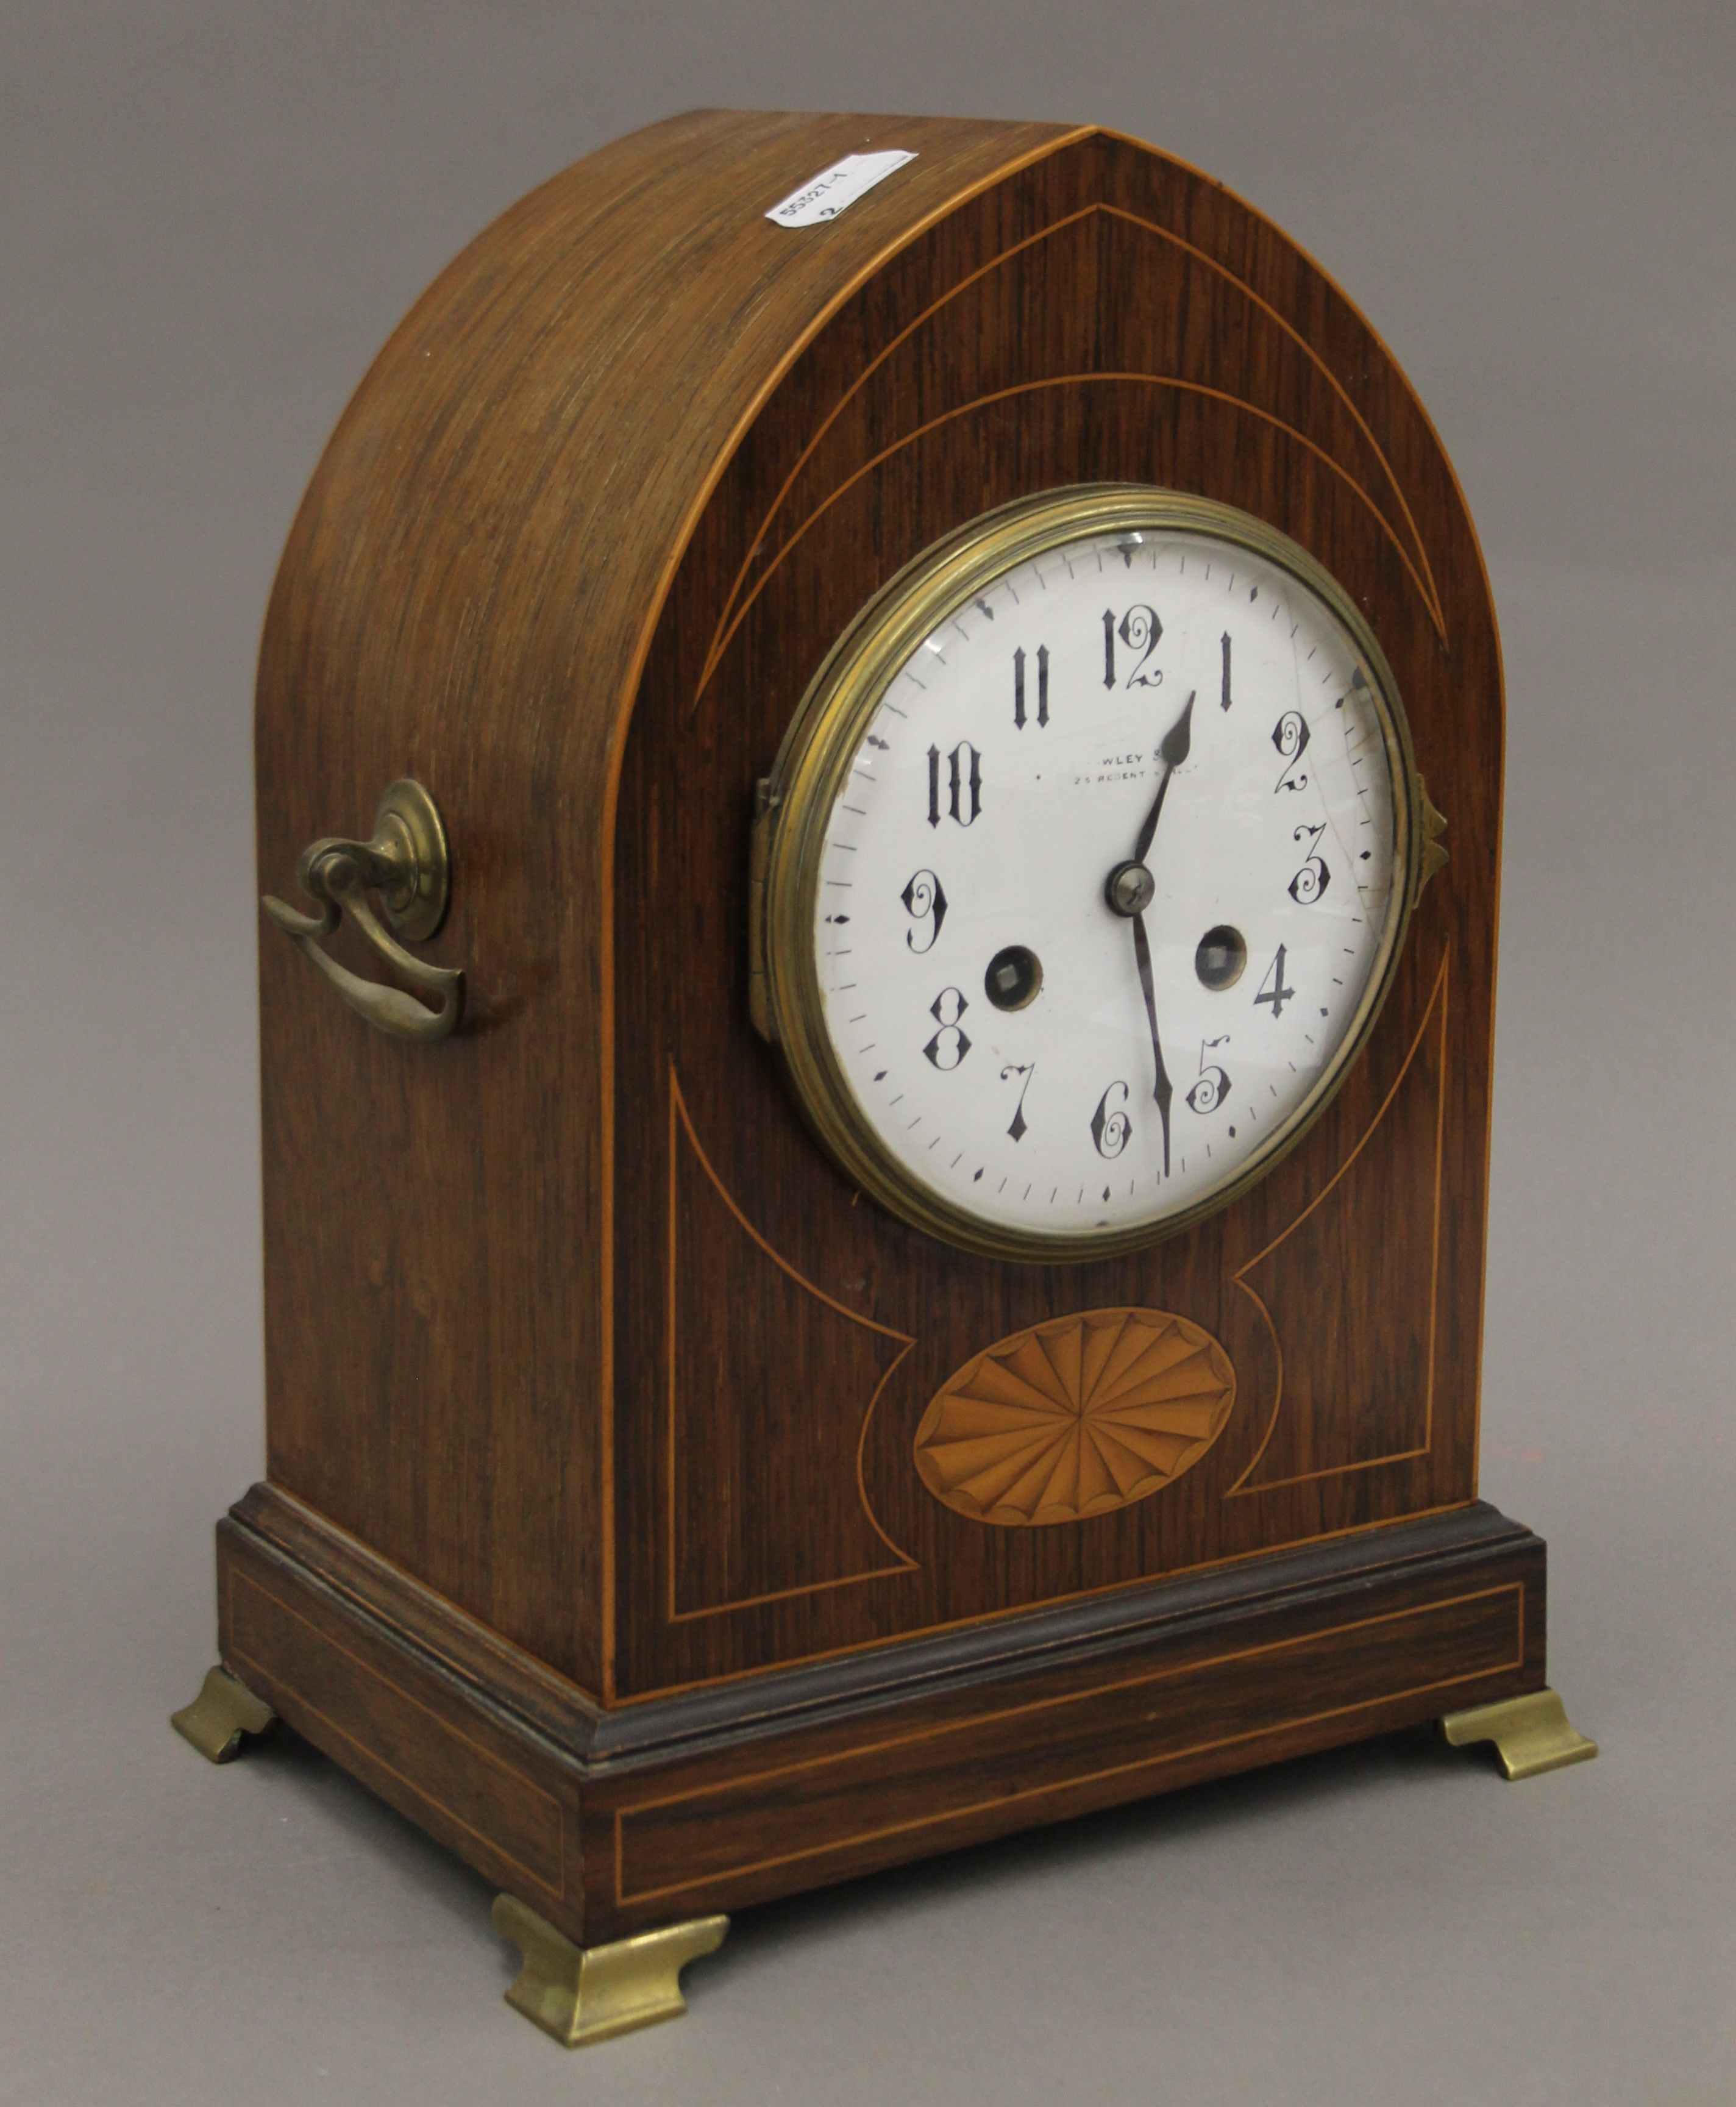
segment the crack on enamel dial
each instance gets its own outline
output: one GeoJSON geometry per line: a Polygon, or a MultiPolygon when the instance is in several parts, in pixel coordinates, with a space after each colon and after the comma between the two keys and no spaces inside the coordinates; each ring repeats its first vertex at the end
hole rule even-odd
{"type": "Polygon", "coordinates": [[[908,1219],[953,1241],[1013,1256],[1081,1256],[1141,1242],[1221,1203],[1274,1162],[1328,1097],[1369,1030],[1396,959],[1408,900],[1416,793],[1402,710],[1378,647],[1343,591],[1285,537],[1223,506],[1144,493],[1079,492],[992,516],[895,579],[841,642],[800,712],[774,781],[778,820],[768,887],[773,1000],[797,1094],[846,1172],[908,1219]]]}

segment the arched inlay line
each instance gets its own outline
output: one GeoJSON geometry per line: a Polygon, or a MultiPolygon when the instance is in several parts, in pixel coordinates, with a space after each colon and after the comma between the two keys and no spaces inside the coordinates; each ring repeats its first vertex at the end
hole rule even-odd
{"type": "Polygon", "coordinates": [[[1442,1156],[1447,1089],[1446,1054],[1449,953],[1444,952],[1425,1012],[1399,1071],[1367,1127],[1325,1186],[1284,1229],[1232,1275],[1233,1285],[1253,1302],[1266,1327],[1277,1358],[1277,1377],[1271,1413],[1258,1448],[1224,1497],[1249,1496],[1323,1477],[1341,1476],[1424,1455],[1432,1449],[1432,1417],[1439,1264],[1442,1156]],[[1283,1353],[1276,1329],[1266,1304],[1245,1278],[1293,1234],[1330,1196],[1373,1138],[1407,1077],[1431,1030],[1438,1028],[1442,1040],[1442,1070],[1436,1119],[1436,1153],[1433,1250],[1429,1290],[1429,1372],[1424,1440],[1421,1447],[1252,1485],[1246,1482],[1263,1459],[1277,1426],[1283,1399],[1283,1353]]]}
{"type": "Polygon", "coordinates": [[[669,1071],[670,1092],[667,1296],[666,1483],[666,1536],[667,1622],[680,1624],[918,1570],[918,1562],[894,1542],[875,1514],[867,1491],[864,1468],[864,1446],[876,1408],[887,1383],[917,1343],[915,1338],[851,1310],[805,1278],[773,1247],[749,1220],[720,1177],[698,1136],[672,1062],[669,1071]],[[868,1401],[855,1449],[855,1482],[863,1511],[870,1526],[898,1563],[684,1611],[676,1607],[676,1448],[677,1139],[682,1134],[720,1199],[753,1244],[804,1292],[847,1321],[899,1343],[900,1350],[883,1371],[868,1401]]]}
{"type": "Polygon", "coordinates": [[[797,480],[834,423],[877,371],[946,306],[1020,254],[1085,220],[1101,215],[1119,220],[1173,246],[1215,274],[1269,319],[1299,350],[1326,382],[1361,434],[1379,465],[1411,539],[1422,573],[1417,582],[1433,623],[1444,640],[1444,618],[1424,543],[1397,477],[1379,442],[1341,381],[1286,317],[1222,263],[1172,231],[1119,207],[1097,202],[1064,218],[1003,250],[961,280],[918,314],[864,366],[821,420],[779,487],[747,548],[725,600],[693,694],[696,708],[738,625],[730,619],[756,557],[797,480]]]}
{"type": "MultiPolygon", "coordinates": [[[[1381,469],[1408,531],[1420,569],[1420,586],[1425,605],[1438,635],[1445,640],[1444,615],[1424,544],[1398,478],[1385,452],[1345,387],[1315,349],[1284,315],[1218,261],[1167,229],[1119,207],[1100,204],[1096,209],[1106,216],[1119,218],[1176,246],[1217,274],[1268,317],[1288,337],[1324,378],[1360,432],[1381,469]]],[[[1373,335],[1372,326],[1352,307],[1357,320],[1373,335]]]]}
{"type": "Polygon", "coordinates": [[[947,305],[1023,252],[1097,213],[1093,204],[1070,214],[1006,249],[957,282],[893,337],[855,377],[819,424],[773,499],[747,548],[720,613],[694,693],[693,707],[697,707],[737,627],[730,620],[753,562],[796,483],[831,428],[876,372],[947,305]]]}
{"type": "Polygon", "coordinates": [[[948,424],[999,402],[1053,388],[1088,385],[1134,385],[1173,389],[1217,401],[1263,422],[1294,440],[1341,480],[1369,512],[1403,565],[1431,618],[1434,619],[1427,588],[1390,523],[1357,480],[1314,441],[1276,416],[1225,392],[1174,377],[1129,372],[1087,372],[1052,376],[1002,389],[960,404],[909,433],[864,463],[819,502],[780,546],[742,600],[718,645],[719,660],[771,577],[812,527],[857,483],[900,452],[948,424]]]}

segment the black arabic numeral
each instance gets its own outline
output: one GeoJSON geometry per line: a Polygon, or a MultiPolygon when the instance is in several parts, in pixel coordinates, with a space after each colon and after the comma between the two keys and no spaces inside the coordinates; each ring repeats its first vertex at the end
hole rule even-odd
{"type": "Polygon", "coordinates": [[[1228,1034],[1210,1040],[1202,1041],[1198,1078],[1186,1094],[1186,1102],[1195,1113],[1207,1116],[1222,1108],[1231,1087],[1231,1078],[1221,1064],[1206,1064],[1204,1053],[1227,1043],[1228,1034]]]}
{"type": "Polygon", "coordinates": [[[980,755],[973,744],[967,741],[955,746],[949,756],[949,813],[953,821],[966,828],[974,824],[980,811],[980,755]]]}
{"type": "Polygon", "coordinates": [[[1004,1066],[1000,1072],[1000,1080],[1003,1082],[1016,1076],[1024,1078],[1013,1116],[1007,1132],[1017,1143],[1029,1128],[1023,1112],[1023,1106],[1036,1063],[1010,1064],[1004,1066]]]}
{"type": "Polygon", "coordinates": [[[914,873],[899,896],[908,913],[918,927],[906,932],[907,946],[919,955],[931,950],[938,939],[948,905],[940,881],[934,872],[924,868],[914,873]],[[926,925],[926,941],[917,941],[918,930],[926,925]]]}
{"type": "Polygon", "coordinates": [[[1281,943],[1277,948],[1274,959],[1254,997],[1255,1006],[1269,1006],[1274,1018],[1281,1018],[1284,1004],[1294,997],[1295,990],[1285,983],[1286,947],[1281,943]]]}
{"type": "Polygon", "coordinates": [[[1285,765],[1274,791],[1299,791],[1305,788],[1308,780],[1308,771],[1299,766],[1301,757],[1309,744],[1311,734],[1308,721],[1299,711],[1290,710],[1281,715],[1272,735],[1272,743],[1285,765]]]}
{"type": "Polygon", "coordinates": [[[961,991],[954,986],[944,987],[929,1009],[940,1027],[922,1049],[926,1057],[937,1070],[948,1073],[961,1065],[972,1043],[959,1027],[962,1016],[969,1005],[961,991]]]}
{"type": "MultiPolygon", "coordinates": [[[[974,823],[980,811],[980,753],[968,740],[954,747],[946,758],[949,773],[948,811],[954,821],[967,828],[974,823]]],[[[941,815],[941,753],[933,744],[928,751],[929,824],[938,828],[941,815]]]]}
{"type": "Polygon", "coordinates": [[[1318,851],[1318,841],[1326,830],[1324,824],[1312,827],[1303,825],[1294,829],[1293,840],[1308,842],[1307,856],[1287,887],[1291,897],[1299,905],[1313,905],[1322,897],[1330,883],[1330,871],[1318,851]]]}
{"type": "Polygon", "coordinates": [[[1227,1074],[1221,1067],[1213,1066],[1204,1070],[1186,1094],[1186,1102],[1195,1113],[1209,1115],[1218,1110],[1225,1100],[1231,1085],[1227,1074]]]}
{"type": "Polygon", "coordinates": [[[1164,676],[1161,669],[1144,670],[1163,635],[1163,626],[1154,609],[1141,604],[1127,610],[1117,627],[1116,632],[1126,649],[1140,654],[1124,685],[1129,688],[1140,685],[1155,686],[1162,684],[1164,676]]]}
{"type": "Polygon", "coordinates": [[[1094,1144],[1101,1157],[1112,1161],[1124,1152],[1132,1134],[1132,1123],[1126,1108],[1129,1094],[1128,1084],[1119,1080],[1106,1087],[1092,1116],[1090,1126],[1094,1144]],[[1119,1091],[1120,1101],[1112,1107],[1110,1100],[1119,1091]]]}
{"type": "Polygon", "coordinates": [[[1123,646],[1140,654],[1124,685],[1130,688],[1136,685],[1155,686],[1163,684],[1162,669],[1144,670],[1163,633],[1163,626],[1154,609],[1142,604],[1128,609],[1118,623],[1113,609],[1106,609],[1103,617],[1105,656],[1104,685],[1107,690],[1115,686],[1117,659],[1115,646],[1118,636],[1123,646]]]}

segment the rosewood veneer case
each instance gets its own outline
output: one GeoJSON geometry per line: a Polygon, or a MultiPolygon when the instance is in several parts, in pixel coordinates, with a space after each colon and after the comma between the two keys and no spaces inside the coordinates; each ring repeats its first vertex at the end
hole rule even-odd
{"type": "Polygon", "coordinates": [[[1461,494],[1429,421],[1379,337],[1334,283],[1258,212],[1164,153],[1092,126],[702,111],[617,141],[517,204],[447,267],[389,339],[337,426],[292,528],[265,621],[257,698],[267,1401],[267,1474],[217,1525],[220,1664],[177,1725],[218,1761],[278,1717],[499,1886],[496,1921],[526,1955],[512,2001],[570,2043],[680,2011],[679,1969],[718,1943],[735,1907],[1199,1780],[1428,1721],[1497,1745],[1511,1776],[1592,1754],[1545,1684],[1544,1543],[1478,1499],[1476,1477],[1504,704],[1491,592],[1461,494]],[[924,1231],[841,1174],[761,1031],[755,799],[827,654],[926,550],[1045,493],[1099,487],[1182,493],[1257,523],[1326,574],[1391,668],[1436,844],[1366,1042],[1297,1143],[1245,1191],[1169,1234],[1070,1263],[998,1256],[924,1231]],[[1057,1369],[1057,1443],[1085,1444],[1106,1323],[1126,1364],[1206,1341],[1215,1385],[1196,1440],[1144,1432],[1148,1466],[1100,1491],[952,1498],[924,1419],[980,1368],[1057,1369]],[[910,157],[823,220],[767,216],[822,170],[895,149],[910,157]]]}

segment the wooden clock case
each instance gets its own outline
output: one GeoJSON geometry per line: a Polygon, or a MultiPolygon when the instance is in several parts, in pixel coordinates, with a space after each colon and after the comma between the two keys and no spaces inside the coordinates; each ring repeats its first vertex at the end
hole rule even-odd
{"type": "MultiPolygon", "coordinates": [[[[260,659],[257,730],[260,886],[282,893],[311,838],[365,825],[384,785],[410,776],[436,800],[452,847],[451,913],[419,955],[469,977],[464,1027],[432,1047],[370,1031],[269,929],[261,940],[268,1473],[218,1526],[221,1657],[233,1679],[580,1948],[1249,1766],[1544,1689],[1545,1546],[1477,1498],[1477,1442],[1502,744],[1501,672],[1488,584],[1460,492],[1429,420],[1382,342],[1330,280],[1258,212],[1166,155],[1092,127],[702,112],[594,153],[514,206],[446,269],[388,343],[339,425],[296,519],[271,601],[260,659]],[[866,599],[921,549],[988,509],[1042,488],[1102,480],[1152,483],[1231,502],[1295,537],[1354,595],[1393,667],[1451,859],[1422,894],[1391,995],[1366,1051],[1301,1148],[1223,1211],[1132,1256],[1074,1266],[1003,1263],[949,1249],[859,1200],[814,1146],[747,1015],[748,845],[754,793],[823,654],[866,599]],[[971,1356],[1038,1325],[1100,1310],[1173,1312],[1209,1332],[1234,1367],[1236,1399],[1219,1439],[1173,1483],[1078,1521],[995,1526],[943,1505],[913,1462],[928,1403],[971,1356]],[[766,209],[845,153],[898,147],[917,156],[827,225],[787,229],[766,209]]],[[[348,924],[330,949],[359,974],[376,968],[348,924]]]]}

